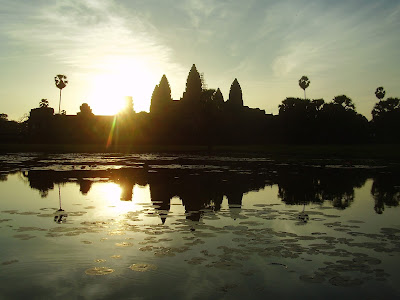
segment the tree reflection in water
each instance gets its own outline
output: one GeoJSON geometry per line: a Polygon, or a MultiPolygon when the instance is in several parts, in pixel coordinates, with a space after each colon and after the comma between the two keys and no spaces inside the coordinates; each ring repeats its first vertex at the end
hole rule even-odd
{"type": "Polygon", "coordinates": [[[54,214],[54,222],[59,223],[57,224],[65,223],[66,219],[68,216],[68,215],[62,208],[61,195],[61,191],[60,186],[58,183],[58,187],[59,203],[59,208],[54,214]]]}
{"type": "Polygon", "coordinates": [[[375,201],[374,209],[378,214],[382,214],[385,208],[385,205],[389,207],[395,207],[399,205],[400,197],[400,175],[395,175],[388,173],[379,173],[374,179],[373,184],[371,189],[371,193],[375,201]]]}
{"type": "Polygon", "coordinates": [[[333,206],[339,209],[344,209],[350,206],[354,199],[354,188],[359,188],[363,186],[368,176],[363,172],[355,170],[346,170],[342,169],[332,170],[316,170],[318,169],[307,172],[293,171],[279,173],[277,183],[279,187],[278,192],[278,197],[287,204],[307,204],[312,203],[321,204],[327,201],[331,201],[333,206]]]}
{"type": "Polygon", "coordinates": [[[34,170],[24,173],[28,180],[31,188],[39,190],[42,197],[46,197],[49,190],[54,189],[54,185],[69,181],[78,183],[82,194],[87,194],[91,188],[92,182],[89,178],[104,178],[121,186],[121,201],[132,201],[133,187],[137,184],[144,186],[149,184],[151,200],[157,210],[163,224],[165,223],[173,197],[179,197],[185,209],[187,219],[198,222],[202,217],[204,210],[220,211],[224,196],[227,198],[230,214],[233,219],[239,218],[244,193],[261,189],[268,185],[278,185],[278,198],[288,205],[303,205],[303,211],[298,215],[305,224],[308,220],[304,205],[311,204],[322,204],[328,201],[337,209],[345,209],[350,206],[354,200],[354,189],[362,187],[368,178],[374,178],[371,193],[375,200],[375,209],[376,213],[382,213],[385,206],[398,206],[400,195],[399,186],[400,178],[391,174],[378,174],[373,170],[316,168],[276,168],[276,170],[268,170],[247,172],[226,170],[217,172],[180,168],[182,169],[173,169],[163,168],[151,171],[147,168],[123,168],[116,170],[98,170],[40,171],[34,170]]]}
{"type": "Polygon", "coordinates": [[[305,207],[306,203],[305,205],[304,203],[302,212],[299,213],[298,218],[298,219],[304,223],[308,223],[309,219],[309,215],[305,212],[305,207]]]}

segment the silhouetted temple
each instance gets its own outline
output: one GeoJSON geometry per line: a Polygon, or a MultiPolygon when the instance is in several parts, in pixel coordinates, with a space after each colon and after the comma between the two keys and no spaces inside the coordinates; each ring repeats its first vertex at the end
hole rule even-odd
{"type": "MultiPolygon", "coordinates": [[[[279,115],[266,114],[264,110],[245,106],[242,89],[236,77],[231,84],[228,99],[225,100],[220,88],[214,89],[208,88],[204,81],[204,77],[193,64],[187,78],[185,91],[180,99],[172,99],[170,86],[167,78],[164,74],[159,83],[155,87],[151,97],[150,112],[135,113],[132,98],[127,96],[127,104],[123,111],[113,116],[95,116],[88,104],[83,102],[77,115],[66,115],[65,110],[56,115],[45,98],[40,101],[39,108],[31,109],[28,121],[23,122],[9,121],[6,114],[0,113],[0,143],[63,144],[93,144],[97,146],[127,146],[143,144],[176,145],[207,145],[210,150],[213,145],[312,144],[364,144],[368,143],[385,144],[400,144],[400,98],[384,98],[385,92],[380,86],[375,93],[379,101],[372,110],[372,120],[368,121],[366,117],[358,113],[352,99],[344,95],[335,96],[329,103],[320,98],[314,99],[287,97],[279,106],[279,115]]],[[[311,81],[304,75],[299,82],[300,87],[305,90],[311,81]]]]}
{"type": "Polygon", "coordinates": [[[114,116],[97,116],[93,114],[88,104],[83,103],[77,115],[54,114],[54,109],[45,105],[31,110],[28,124],[29,132],[29,137],[33,142],[56,143],[98,143],[110,145],[138,143],[178,144],[202,144],[206,145],[223,144],[264,143],[268,122],[272,119],[272,115],[266,115],[264,110],[244,106],[242,90],[237,79],[233,81],[230,89],[229,98],[225,102],[220,89],[207,89],[195,65],[193,65],[188,75],[185,92],[180,100],[172,100],[171,91],[166,75],[162,76],[159,84],[154,89],[151,100],[150,113],[135,113],[131,96],[127,98],[127,104],[124,111],[114,116]]]}

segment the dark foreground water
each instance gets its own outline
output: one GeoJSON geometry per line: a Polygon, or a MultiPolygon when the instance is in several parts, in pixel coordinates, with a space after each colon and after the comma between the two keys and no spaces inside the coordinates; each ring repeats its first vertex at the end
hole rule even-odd
{"type": "Polygon", "coordinates": [[[85,155],[71,154],[57,155],[21,154],[0,156],[0,299],[198,299],[264,299],[270,297],[305,299],[339,299],[392,299],[400,297],[400,207],[400,174],[394,166],[359,164],[347,162],[278,163],[268,159],[256,158],[144,155],[85,155]]]}

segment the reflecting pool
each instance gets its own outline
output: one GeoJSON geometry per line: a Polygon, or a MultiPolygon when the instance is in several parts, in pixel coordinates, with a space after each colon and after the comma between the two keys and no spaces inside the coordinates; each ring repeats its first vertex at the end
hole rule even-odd
{"type": "Polygon", "coordinates": [[[396,298],[400,297],[400,255],[400,173],[391,166],[379,165],[313,162],[309,163],[279,163],[263,158],[215,157],[134,154],[130,155],[86,154],[43,155],[39,154],[0,155],[0,279],[2,283],[0,299],[51,299],[61,297],[68,299],[264,299],[270,296],[301,299],[335,299],[342,297],[359,299],[396,298]]]}

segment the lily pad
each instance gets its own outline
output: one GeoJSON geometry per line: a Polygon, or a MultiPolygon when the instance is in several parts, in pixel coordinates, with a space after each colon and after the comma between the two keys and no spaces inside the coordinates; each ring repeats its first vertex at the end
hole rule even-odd
{"type": "Polygon", "coordinates": [[[106,267],[96,267],[92,268],[85,270],[85,273],[88,275],[96,275],[94,276],[106,275],[110,274],[114,272],[114,270],[106,267]]]}
{"type": "Polygon", "coordinates": [[[156,265],[143,263],[137,263],[139,264],[134,264],[129,267],[132,270],[138,272],[144,272],[153,270],[157,270],[158,267],[156,265]]]}

